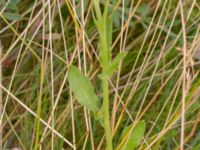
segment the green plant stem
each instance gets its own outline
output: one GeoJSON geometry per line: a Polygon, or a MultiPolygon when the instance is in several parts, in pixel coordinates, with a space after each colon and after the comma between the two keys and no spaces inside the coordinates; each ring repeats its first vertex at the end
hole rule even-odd
{"type": "MultiPolygon", "coordinates": [[[[102,66],[103,72],[104,73],[107,66],[109,65],[110,61],[109,55],[109,50],[111,46],[109,42],[110,41],[107,30],[108,12],[109,0],[107,0],[105,1],[105,5],[103,15],[102,15],[99,3],[99,0],[93,0],[93,3],[96,14],[97,20],[96,24],[99,32],[100,38],[99,36],[100,46],[100,61],[102,66]]],[[[102,109],[104,121],[104,126],[106,138],[107,146],[107,150],[113,150],[112,141],[111,130],[110,126],[109,113],[109,91],[108,82],[108,78],[104,78],[102,79],[103,85],[103,104],[101,109],[102,109]]]]}
{"type": "MultiPolygon", "coordinates": [[[[104,78],[103,80],[102,78],[103,84],[103,104],[102,109],[104,116],[104,126],[106,138],[107,144],[107,150],[111,150],[113,149],[112,144],[112,139],[110,126],[109,111],[109,91],[108,82],[108,78],[104,78]]],[[[107,9],[109,8],[105,7],[104,14],[102,21],[101,31],[100,35],[102,56],[102,63],[103,71],[104,73],[106,68],[109,64],[109,48],[108,41],[109,39],[107,31],[107,9]]],[[[108,2],[107,3],[108,5],[108,2]]]]}
{"type": "Polygon", "coordinates": [[[107,144],[107,148],[108,150],[112,150],[113,149],[112,144],[112,139],[110,126],[109,115],[109,92],[108,85],[108,81],[107,79],[103,79],[103,104],[102,109],[104,116],[104,126],[106,138],[107,144]]]}
{"type": "MultiPolygon", "coordinates": [[[[108,78],[104,78],[102,79],[103,83],[103,104],[102,109],[104,116],[104,125],[106,138],[107,144],[107,148],[108,150],[112,150],[112,139],[110,126],[109,115],[109,93],[108,82],[108,78]]],[[[103,72],[106,72],[104,71],[109,62],[108,54],[108,50],[106,30],[106,18],[103,22],[102,28],[102,32],[100,38],[101,42],[102,57],[103,55],[102,59],[103,63],[102,61],[103,72]]]]}

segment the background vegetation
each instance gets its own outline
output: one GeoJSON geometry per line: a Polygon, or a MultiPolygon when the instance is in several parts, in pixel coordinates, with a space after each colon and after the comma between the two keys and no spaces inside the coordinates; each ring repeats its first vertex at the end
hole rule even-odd
{"type": "MultiPolygon", "coordinates": [[[[99,54],[100,49],[99,42],[100,37],[97,25],[102,23],[95,24],[95,17],[98,17],[94,10],[92,1],[88,0],[7,0],[0,0],[0,15],[1,65],[2,73],[1,84],[3,107],[1,118],[3,130],[2,140],[4,149],[18,148],[23,149],[59,149],[83,149],[87,150],[106,149],[106,142],[104,129],[91,111],[79,104],[69,85],[68,78],[68,69],[71,64],[78,67],[91,81],[98,98],[102,103],[102,81],[100,75],[102,71],[99,54]]],[[[128,143],[128,139],[132,139],[132,143],[136,143],[131,149],[148,150],[176,150],[180,149],[195,150],[200,150],[200,77],[199,72],[200,44],[200,0],[110,0],[107,11],[111,13],[113,21],[111,30],[106,31],[105,35],[112,35],[111,48],[112,53],[110,57],[114,59],[121,51],[127,54],[118,65],[118,70],[108,79],[109,89],[109,115],[113,145],[113,149],[123,149],[124,144],[128,143]],[[131,128],[132,135],[127,138],[125,133],[131,128]]],[[[99,0],[101,11],[106,7],[106,1],[99,0]]]]}

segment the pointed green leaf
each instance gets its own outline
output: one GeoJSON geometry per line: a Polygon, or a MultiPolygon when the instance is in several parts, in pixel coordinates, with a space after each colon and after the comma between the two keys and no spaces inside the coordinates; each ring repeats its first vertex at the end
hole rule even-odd
{"type": "Polygon", "coordinates": [[[124,128],[126,129],[123,130],[122,137],[125,138],[126,138],[126,139],[122,145],[121,148],[121,150],[133,150],[138,147],[141,141],[145,131],[145,122],[143,121],[139,121],[137,125],[132,129],[133,125],[130,125],[124,128]]]}
{"type": "Polygon", "coordinates": [[[118,54],[111,63],[111,65],[110,63],[108,67],[106,67],[106,68],[102,74],[101,73],[100,78],[105,78],[109,77],[116,71],[118,66],[120,62],[126,55],[126,53],[124,52],[122,52],[118,54]]]}
{"type": "Polygon", "coordinates": [[[126,55],[126,53],[124,52],[122,52],[117,55],[109,66],[109,70],[112,72],[116,71],[117,68],[120,62],[126,55]]]}
{"type": "Polygon", "coordinates": [[[23,19],[20,15],[13,13],[3,13],[3,16],[7,19],[13,21],[18,21],[22,19],[23,19]]]}
{"type": "Polygon", "coordinates": [[[77,100],[80,104],[84,106],[89,110],[94,112],[94,113],[100,110],[100,102],[98,98],[95,93],[94,88],[92,84],[88,78],[77,68],[76,67],[71,65],[69,68],[68,77],[68,79],[69,85],[77,100]]]}

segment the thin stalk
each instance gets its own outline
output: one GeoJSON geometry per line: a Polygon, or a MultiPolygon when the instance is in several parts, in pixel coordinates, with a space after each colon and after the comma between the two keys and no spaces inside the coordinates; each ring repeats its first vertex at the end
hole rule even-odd
{"type": "Polygon", "coordinates": [[[104,116],[104,125],[105,133],[106,137],[107,147],[108,150],[112,150],[113,149],[112,146],[112,139],[110,126],[109,115],[109,94],[108,81],[107,79],[103,79],[103,104],[102,109],[104,116]]]}
{"type": "MultiPolygon", "coordinates": [[[[107,148],[108,150],[112,150],[112,140],[110,124],[109,115],[109,93],[108,82],[108,78],[104,78],[103,80],[102,78],[103,86],[103,102],[102,109],[104,116],[104,126],[106,138],[107,144],[107,148]]],[[[102,56],[102,61],[103,73],[104,71],[104,70],[108,64],[108,47],[107,43],[106,26],[106,19],[103,19],[102,32],[102,36],[100,36],[102,52],[103,58],[102,56]]]]}

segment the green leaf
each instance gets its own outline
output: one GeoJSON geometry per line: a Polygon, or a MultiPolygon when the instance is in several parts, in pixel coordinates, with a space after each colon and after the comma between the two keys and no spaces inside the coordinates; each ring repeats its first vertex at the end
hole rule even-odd
{"type": "Polygon", "coordinates": [[[68,79],[69,85],[77,100],[81,105],[86,107],[89,110],[94,112],[94,113],[100,110],[100,102],[98,98],[95,93],[94,88],[92,84],[88,78],[77,68],[75,66],[71,65],[69,68],[68,79]]]}
{"type": "Polygon", "coordinates": [[[17,4],[21,1],[19,0],[10,0],[10,2],[8,3],[3,0],[0,0],[0,4],[1,4],[5,7],[7,8],[5,9],[8,9],[16,11],[17,9],[17,4]]]}
{"type": "Polygon", "coordinates": [[[108,69],[112,72],[114,72],[117,68],[121,60],[126,56],[126,52],[120,52],[114,59],[111,64],[110,64],[108,69]]]}
{"type": "Polygon", "coordinates": [[[13,13],[3,13],[3,16],[7,19],[13,21],[18,21],[22,19],[23,19],[20,15],[13,13]]]}
{"type": "Polygon", "coordinates": [[[17,10],[17,6],[15,4],[11,3],[7,4],[6,8],[12,10],[17,10]]]}
{"type": "Polygon", "coordinates": [[[118,54],[110,64],[106,67],[104,71],[100,76],[100,78],[110,77],[116,70],[120,62],[126,55],[126,53],[124,52],[122,52],[118,54]]]}
{"type": "Polygon", "coordinates": [[[11,0],[10,3],[17,5],[20,1],[21,0],[11,0]]]}
{"type": "Polygon", "coordinates": [[[126,129],[123,130],[122,137],[125,138],[126,138],[126,139],[122,145],[120,149],[123,150],[133,150],[138,147],[141,141],[145,131],[145,122],[143,121],[139,121],[137,125],[132,129],[133,125],[130,125],[124,128],[126,129]]]}

